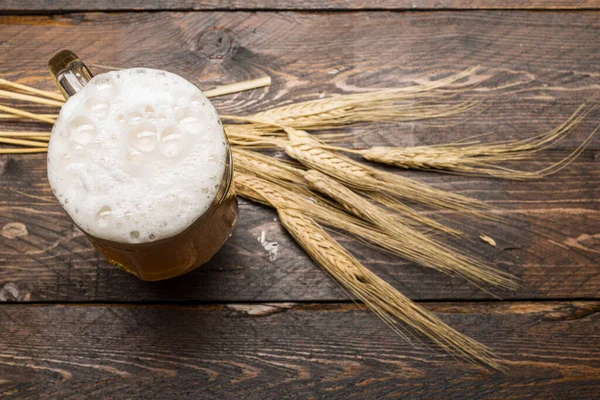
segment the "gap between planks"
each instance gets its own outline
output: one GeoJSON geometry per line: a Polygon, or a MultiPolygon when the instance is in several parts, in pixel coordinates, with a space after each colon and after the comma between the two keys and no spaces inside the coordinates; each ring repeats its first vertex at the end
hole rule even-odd
{"type": "MultiPolygon", "coordinates": [[[[291,305],[295,308],[327,307],[345,309],[362,309],[367,310],[366,306],[359,302],[350,299],[346,300],[281,300],[235,301],[129,301],[76,301],[72,302],[66,301],[40,301],[0,302],[0,307],[13,306],[18,305],[36,307],[54,306],[75,307],[120,307],[127,308],[170,307],[177,308],[181,307],[204,308],[220,308],[229,306],[244,305],[291,305]]],[[[446,300],[416,300],[415,303],[422,304],[428,308],[436,308],[440,306],[476,306],[488,307],[516,305],[526,306],[530,305],[534,306],[579,303],[600,304],[600,298],[579,297],[575,298],[515,299],[509,299],[503,300],[495,298],[474,300],[468,299],[446,300]]]]}
{"type": "Polygon", "coordinates": [[[446,2],[447,5],[434,2],[401,1],[396,3],[384,1],[382,6],[375,6],[362,7],[363,3],[343,2],[343,6],[337,6],[341,1],[325,2],[326,6],[313,5],[308,2],[300,6],[296,3],[290,7],[286,1],[279,7],[251,7],[234,5],[227,7],[222,6],[220,2],[214,2],[215,6],[207,5],[197,5],[165,7],[163,3],[155,8],[143,8],[127,5],[128,1],[123,1],[126,5],[122,7],[103,8],[77,7],[70,8],[59,5],[51,5],[46,8],[23,7],[19,0],[11,0],[0,6],[0,15],[15,16],[24,16],[37,15],[41,16],[64,15],[82,13],[146,13],[169,12],[242,12],[265,13],[301,12],[322,13],[395,12],[453,12],[476,11],[510,11],[521,12],[525,11],[542,12],[596,12],[600,10],[600,1],[582,5],[580,1],[526,2],[512,5],[502,0],[473,2],[463,1],[452,1],[446,2]]]}

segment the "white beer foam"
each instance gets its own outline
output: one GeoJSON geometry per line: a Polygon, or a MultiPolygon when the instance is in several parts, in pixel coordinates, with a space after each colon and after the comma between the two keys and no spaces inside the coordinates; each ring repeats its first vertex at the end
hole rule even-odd
{"type": "Polygon", "coordinates": [[[186,229],[207,210],[215,198],[223,177],[227,152],[225,135],[219,118],[211,103],[197,87],[177,75],[168,72],[143,68],[136,68],[111,72],[95,76],[84,88],[65,103],[53,128],[48,150],[48,178],[54,193],[68,214],[81,229],[96,237],[126,243],[141,243],[154,241],[173,236],[186,229]]]}

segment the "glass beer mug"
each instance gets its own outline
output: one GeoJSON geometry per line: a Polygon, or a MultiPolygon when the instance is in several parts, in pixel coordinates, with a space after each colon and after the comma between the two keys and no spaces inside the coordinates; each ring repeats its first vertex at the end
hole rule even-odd
{"type": "Polygon", "coordinates": [[[50,72],[67,100],[53,128],[48,151],[48,175],[53,192],[71,219],[88,237],[96,249],[114,265],[147,281],[167,279],[191,271],[209,260],[230,237],[238,216],[238,206],[232,182],[233,167],[230,147],[216,111],[199,89],[179,76],[164,71],[139,68],[111,72],[93,77],[88,68],[73,52],[64,49],[49,61],[50,72]]]}

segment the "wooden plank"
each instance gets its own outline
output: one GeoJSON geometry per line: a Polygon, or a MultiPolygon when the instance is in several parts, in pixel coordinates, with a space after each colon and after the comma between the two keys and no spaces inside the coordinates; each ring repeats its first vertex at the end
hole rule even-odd
{"type": "MultiPolygon", "coordinates": [[[[240,221],[232,238],[208,265],[182,278],[160,283],[144,283],[112,267],[97,254],[82,233],[74,227],[53,197],[46,181],[43,155],[28,157],[7,157],[0,180],[0,272],[0,299],[15,301],[119,301],[186,300],[218,301],[331,300],[347,299],[345,295],[332,280],[308,259],[277,222],[275,212],[242,200],[240,221]],[[263,232],[266,240],[278,242],[278,254],[273,259],[257,239],[263,232]],[[17,287],[17,294],[10,294],[17,287]]],[[[562,174],[536,182],[507,182],[416,174],[449,189],[488,200],[504,209],[505,223],[493,223],[440,213],[432,214],[470,233],[475,242],[450,242],[455,246],[519,276],[524,286],[516,292],[498,292],[503,298],[597,298],[600,294],[600,260],[598,250],[598,230],[600,187],[600,173],[589,153],[562,174]],[[485,232],[499,242],[495,249],[476,239],[480,232],[485,232]]],[[[347,241],[341,238],[363,262],[403,292],[415,299],[466,299],[491,297],[464,282],[347,241]]]]}
{"type": "MultiPolygon", "coordinates": [[[[46,68],[46,61],[60,48],[71,48],[88,63],[123,67],[146,66],[177,72],[203,88],[268,75],[274,78],[270,88],[215,100],[220,112],[247,113],[282,104],[371,88],[404,86],[442,77],[481,64],[481,70],[473,80],[479,82],[476,93],[490,96],[481,108],[467,115],[467,124],[438,128],[418,123],[362,129],[357,132],[376,132],[381,139],[404,144],[435,143],[487,133],[489,139],[522,138],[546,131],[561,123],[583,102],[594,97],[600,84],[597,68],[600,49],[597,32],[600,26],[600,13],[469,12],[401,13],[380,12],[327,14],[218,12],[214,13],[159,13],[75,14],[53,17],[0,17],[3,50],[0,76],[47,89],[54,89],[46,68]]],[[[563,144],[563,148],[573,148],[590,132],[596,119],[592,120],[563,144]]],[[[594,139],[593,147],[600,148],[600,139],[594,139]]],[[[461,121],[452,119],[442,123],[455,123],[461,121]]],[[[27,128],[45,126],[31,123],[27,128]]]]}
{"type": "Polygon", "coordinates": [[[571,10],[594,9],[600,8],[599,0],[538,0],[531,1],[509,0],[480,0],[476,1],[458,0],[375,0],[368,2],[353,0],[307,0],[303,1],[293,0],[232,0],[225,2],[214,0],[195,1],[191,0],[156,0],[152,1],[132,0],[119,1],[103,0],[99,1],[79,0],[54,0],[50,1],[34,0],[5,0],[0,6],[0,10],[6,12],[29,12],[44,13],[74,11],[96,11],[113,10],[117,11],[134,10],[138,11],[149,10],[264,10],[323,10],[327,11],[342,10],[443,10],[451,9],[460,10],[494,9],[505,10],[535,9],[540,10],[571,10]]]}
{"type": "Polygon", "coordinates": [[[337,398],[341,399],[410,398],[483,399],[502,398],[596,399],[600,383],[600,302],[550,302],[546,303],[447,303],[426,305],[455,328],[487,344],[508,361],[508,373],[486,373],[457,361],[426,342],[414,341],[415,348],[395,335],[369,311],[353,304],[246,304],[187,306],[55,306],[0,305],[0,396],[4,399],[31,398],[192,399],[337,398]]]}
{"type": "MultiPolygon", "coordinates": [[[[600,13],[492,13],[488,12],[392,13],[321,13],[165,13],[81,14],[56,17],[0,17],[0,41],[6,51],[1,54],[0,76],[51,90],[44,62],[58,49],[66,47],[77,51],[87,62],[128,67],[142,65],[175,71],[203,87],[267,75],[274,76],[273,87],[216,100],[220,112],[243,114],[294,101],[376,87],[405,85],[443,76],[481,63],[479,93],[520,82],[520,93],[501,90],[481,113],[473,113],[464,124],[436,128],[424,123],[355,127],[353,145],[440,143],[491,132],[490,139],[524,138],[559,125],[581,102],[593,96],[600,84],[597,69],[600,45],[597,39],[600,13]]],[[[181,279],[155,284],[142,283],[109,266],[95,254],[83,236],[72,226],[52,197],[46,181],[44,155],[0,157],[0,229],[12,223],[24,224],[29,234],[12,238],[0,235],[0,283],[6,300],[63,301],[196,300],[209,301],[338,300],[346,297],[333,282],[307,259],[273,219],[276,214],[246,203],[242,204],[242,219],[232,240],[210,265],[181,279]],[[280,243],[278,258],[272,261],[256,239],[264,229],[268,240],[280,243]]],[[[482,230],[500,243],[496,249],[479,242],[459,245],[520,276],[526,285],[515,293],[499,293],[506,298],[597,298],[600,292],[598,245],[598,207],[600,172],[597,167],[600,138],[595,138],[589,151],[563,173],[537,182],[510,182],[419,173],[408,174],[445,189],[471,195],[507,209],[507,226],[452,217],[475,236],[482,230]]],[[[360,247],[350,246],[363,261],[401,290],[415,299],[454,299],[489,298],[467,284],[360,247]]],[[[597,113],[560,146],[571,150],[596,126],[597,113]]],[[[567,154],[564,150],[541,156],[539,161],[517,165],[525,168],[542,166],[567,154]]],[[[4,124],[7,130],[44,127],[36,124],[4,124]]]]}

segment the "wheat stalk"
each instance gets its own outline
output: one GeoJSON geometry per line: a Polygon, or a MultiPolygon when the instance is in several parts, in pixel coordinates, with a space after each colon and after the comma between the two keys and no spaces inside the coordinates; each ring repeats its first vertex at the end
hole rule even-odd
{"type": "Polygon", "coordinates": [[[0,110],[16,116],[27,118],[49,123],[54,125],[55,119],[51,118],[19,109],[3,105],[0,105],[0,110]]]}
{"type": "Polygon", "coordinates": [[[502,368],[499,361],[489,348],[451,328],[425,309],[420,307],[365,267],[324,231],[319,225],[295,209],[279,209],[278,214],[282,224],[308,254],[324,269],[365,304],[396,332],[404,336],[398,325],[400,321],[418,333],[427,337],[449,352],[470,362],[483,364],[498,369],[502,368]]]}
{"type": "Polygon", "coordinates": [[[29,140],[17,139],[5,137],[0,137],[0,143],[18,145],[26,146],[31,147],[47,147],[47,143],[37,141],[29,140]]]}
{"type": "Polygon", "coordinates": [[[64,97],[59,93],[42,90],[25,85],[9,81],[3,78],[0,78],[0,85],[24,91],[30,93],[56,100],[60,102],[64,102],[64,97]]]}
{"type": "Polygon", "coordinates": [[[50,134],[45,132],[25,131],[0,131],[0,137],[22,137],[26,138],[37,137],[45,137],[49,138],[50,134]]]}
{"type": "MultiPolygon", "coordinates": [[[[300,164],[287,162],[258,152],[241,149],[233,146],[232,151],[234,158],[234,166],[235,170],[244,173],[254,175],[282,186],[290,190],[303,190],[309,183],[306,178],[304,167],[300,164]]],[[[403,216],[405,223],[413,227],[426,226],[451,235],[464,237],[464,233],[444,225],[419,213],[415,210],[402,202],[394,199],[389,199],[387,206],[403,216]]],[[[379,197],[376,194],[368,193],[367,196],[379,197]]]]}
{"type": "Polygon", "coordinates": [[[443,272],[450,274],[457,273],[474,284],[487,283],[500,287],[515,289],[517,285],[513,283],[514,277],[489,267],[477,261],[471,259],[434,241],[422,233],[410,227],[406,220],[375,205],[331,178],[317,171],[309,170],[303,175],[310,183],[311,187],[337,201],[348,212],[362,219],[371,223],[405,245],[402,255],[407,258],[419,262],[423,265],[430,265],[443,272]],[[427,251],[423,252],[424,247],[427,251]]]}
{"type": "Polygon", "coordinates": [[[232,147],[232,152],[234,160],[234,170],[245,173],[254,174],[262,178],[278,184],[289,183],[300,189],[306,186],[306,182],[303,176],[304,171],[301,165],[296,165],[259,153],[242,149],[236,147],[232,147]]]}
{"type": "Polygon", "coordinates": [[[322,224],[348,233],[362,241],[380,249],[402,257],[426,267],[433,268],[450,275],[459,275],[479,287],[484,283],[507,289],[516,289],[515,278],[509,274],[499,271],[451,250],[435,242],[416,230],[405,225],[395,228],[373,216],[380,211],[373,212],[371,207],[354,199],[346,200],[343,195],[335,199],[343,202],[342,206],[364,219],[366,223],[339,210],[317,196],[300,190],[291,191],[278,184],[244,173],[236,172],[233,177],[239,194],[250,199],[278,209],[297,209],[322,224]],[[382,230],[378,223],[387,225],[382,230]],[[349,202],[360,204],[359,208],[349,202]]]}
{"type": "Polygon", "coordinates": [[[34,153],[38,153],[47,152],[47,145],[46,147],[28,148],[0,148],[0,154],[21,154],[34,153]]]}
{"type": "Polygon", "coordinates": [[[365,150],[355,151],[368,160],[408,169],[437,170],[454,174],[481,176],[488,176],[505,179],[520,180],[541,178],[557,172],[566,166],[578,157],[598,130],[599,126],[572,152],[565,158],[545,168],[535,171],[523,171],[506,168],[495,164],[501,162],[525,159],[532,156],[536,153],[562,141],[594,108],[583,105],[566,121],[556,128],[546,133],[527,139],[484,144],[479,143],[470,145],[461,143],[442,145],[407,147],[409,148],[393,147],[375,147],[365,150]]]}
{"type": "MultiPolygon", "coordinates": [[[[28,117],[24,117],[20,115],[16,115],[11,113],[12,114],[0,114],[0,120],[10,120],[17,119],[30,118],[28,117]]],[[[54,120],[58,118],[58,114],[35,114],[38,116],[43,117],[54,120]]]]}
{"type": "Polygon", "coordinates": [[[204,91],[205,96],[209,98],[221,96],[255,89],[272,85],[271,84],[271,76],[265,76],[260,78],[218,86],[216,88],[204,91]]]}
{"type": "Polygon", "coordinates": [[[49,99],[42,97],[12,92],[4,90],[0,90],[0,97],[12,99],[16,100],[20,100],[57,107],[61,107],[64,103],[64,99],[60,101],[49,99]]]}
{"type": "Polygon", "coordinates": [[[377,192],[383,192],[432,207],[444,208],[482,215],[479,211],[488,208],[485,204],[475,199],[437,189],[415,180],[376,169],[362,164],[342,155],[324,149],[322,143],[304,131],[296,130],[292,128],[285,128],[290,143],[285,146],[286,153],[308,167],[324,173],[355,189],[377,192]]]}
{"type": "Polygon", "coordinates": [[[327,129],[355,122],[369,121],[386,122],[412,121],[450,116],[461,113],[479,105],[479,102],[467,102],[452,106],[430,104],[431,100],[439,98],[440,94],[430,93],[435,90],[449,85],[472,75],[476,72],[477,66],[446,78],[431,82],[427,84],[415,85],[404,88],[386,89],[302,102],[270,109],[266,111],[254,114],[251,118],[261,121],[284,125],[299,129],[327,129]]]}

